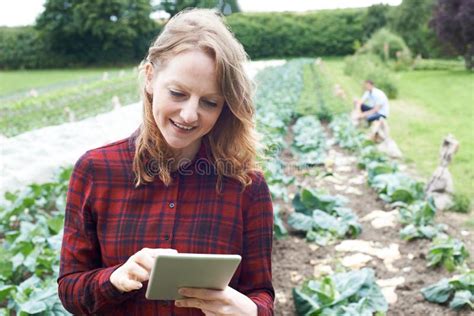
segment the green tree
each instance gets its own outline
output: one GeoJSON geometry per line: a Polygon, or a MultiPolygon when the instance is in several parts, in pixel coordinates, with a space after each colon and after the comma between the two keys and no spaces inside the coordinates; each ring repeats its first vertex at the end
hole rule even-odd
{"type": "Polygon", "coordinates": [[[440,46],[432,29],[429,28],[429,22],[433,13],[434,7],[436,0],[404,0],[401,4],[393,10],[390,16],[390,27],[396,32],[403,37],[408,46],[415,55],[420,54],[424,57],[435,57],[440,54],[440,46]]]}
{"type": "Polygon", "coordinates": [[[367,39],[375,32],[380,29],[386,26],[388,22],[388,15],[391,8],[389,5],[383,4],[377,4],[369,7],[365,16],[363,25],[364,31],[364,38],[367,39]]]}
{"type": "Polygon", "coordinates": [[[147,0],[47,0],[44,12],[38,17],[36,26],[44,40],[53,52],[67,56],[72,63],[83,64],[111,64],[137,61],[145,55],[147,45],[158,31],[158,27],[154,21],[149,18],[153,8],[147,0]]]}
{"type": "Polygon", "coordinates": [[[241,11],[239,6],[237,0],[161,0],[159,4],[156,8],[157,9],[163,10],[170,14],[171,17],[175,15],[182,10],[188,8],[215,8],[226,15],[237,12],[241,11]]]}

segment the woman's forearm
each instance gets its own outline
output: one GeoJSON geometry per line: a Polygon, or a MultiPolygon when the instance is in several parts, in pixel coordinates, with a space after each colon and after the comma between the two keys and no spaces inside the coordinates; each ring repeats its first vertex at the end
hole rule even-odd
{"type": "Polygon", "coordinates": [[[74,314],[92,314],[101,312],[114,305],[121,303],[135,293],[122,293],[111,284],[110,279],[110,275],[119,265],[111,267],[95,269],[90,271],[73,273],[62,276],[58,280],[58,294],[65,308],[70,312],[74,314]]]}

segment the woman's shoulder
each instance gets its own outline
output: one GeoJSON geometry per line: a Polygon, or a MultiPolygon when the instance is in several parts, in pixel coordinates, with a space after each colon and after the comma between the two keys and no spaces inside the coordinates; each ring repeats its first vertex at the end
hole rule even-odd
{"type": "Polygon", "coordinates": [[[88,150],[81,156],[87,159],[96,160],[113,159],[124,158],[124,156],[129,156],[131,152],[133,159],[133,153],[130,137],[126,137],[128,138],[121,139],[105,145],[88,150]]]}
{"type": "Polygon", "coordinates": [[[79,157],[75,164],[75,169],[92,172],[94,173],[94,177],[100,175],[102,170],[105,173],[110,173],[110,171],[116,169],[121,170],[126,169],[130,169],[133,162],[134,150],[134,146],[132,137],[127,137],[102,146],[91,149],[87,151],[79,157]]]}
{"type": "Polygon", "coordinates": [[[251,196],[261,192],[264,191],[268,191],[268,186],[265,180],[263,172],[260,170],[253,170],[248,172],[248,174],[251,179],[251,184],[247,186],[245,190],[247,194],[251,196]]]}
{"type": "Polygon", "coordinates": [[[262,170],[252,170],[248,172],[248,174],[252,180],[252,184],[259,185],[266,182],[265,181],[264,175],[262,170]]]}
{"type": "Polygon", "coordinates": [[[262,171],[253,171],[248,175],[252,178],[252,183],[246,187],[243,198],[243,207],[248,210],[253,209],[261,211],[261,210],[266,209],[272,212],[272,203],[271,194],[268,186],[265,180],[264,175],[262,171]]]}

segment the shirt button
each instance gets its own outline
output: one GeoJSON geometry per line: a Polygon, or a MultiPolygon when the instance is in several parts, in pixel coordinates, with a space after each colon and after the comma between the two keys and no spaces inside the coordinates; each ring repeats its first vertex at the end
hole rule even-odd
{"type": "Polygon", "coordinates": [[[170,201],[169,206],[170,208],[174,208],[175,207],[175,203],[171,202],[170,201]]]}
{"type": "Polygon", "coordinates": [[[170,235],[168,234],[167,233],[164,237],[165,240],[169,240],[170,239],[170,235]]]}

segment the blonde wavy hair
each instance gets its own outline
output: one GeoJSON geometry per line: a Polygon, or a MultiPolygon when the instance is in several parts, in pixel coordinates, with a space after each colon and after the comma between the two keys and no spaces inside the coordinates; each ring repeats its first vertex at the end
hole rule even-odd
{"type": "MultiPolygon", "coordinates": [[[[216,11],[205,9],[193,9],[180,12],[169,20],[161,33],[149,48],[147,57],[140,65],[140,76],[143,77],[147,63],[151,63],[158,72],[166,66],[167,61],[183,51],[199,49],[211,56],[215,61],[217,77],[220,84],[220,93],[225,97],[225,103],[222,111],[214,127],[203,139],[210,151],[209,156],[217,172],[216,190],[220,191],[223,177],[229,177],[237,180],[245,187],[251,184],[250,172],[258,169],[256,159],[257,153],[255,128],[253,118],[255,110],[252,99],[253,93],[253,86],[246,74],[243,67],[248,58],[243,46],[239,43],[227,27],[222,18],[216,11]]],[[[147,171],[146,162],[153,158],[156,162],[156,173],[167,186],[172,182],[170,166],[167,162],[173,158],[172,152],[158,128],[154,119],[152,109],[153,96],[147,92],[142,83],[141,88],[143,103],[143,122],[135,142],[136,146],[133,163],[133,168],[136,178],[136,186],[153,181],[155,175],[150,175],[147,171]]]]}

